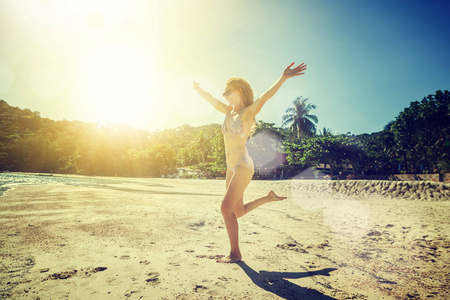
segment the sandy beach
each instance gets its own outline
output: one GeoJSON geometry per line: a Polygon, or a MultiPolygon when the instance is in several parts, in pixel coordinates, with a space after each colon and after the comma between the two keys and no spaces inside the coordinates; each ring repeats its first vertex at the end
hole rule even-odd
{"type": "Polygon", "coordinates": [[[10,189],[0,198],[0,298],[25,299],[450,299],[450,215],[449,186],[444,184],[422,185],[417,183],[389,185],[381,182],[346,182],[336,183],[321,181],[251,181],[244,198],[244,202],[263,196],[271,190],[289,199],[263,206],[240,219],[240,241],[243,261],[236,264],[218,264],[214,259],[230,250],[220,210],[220,204],[226,187],[223,180],[142,179],[111,178],[103,184],[91,187],[59,184],[20,185],[10,189]]]}

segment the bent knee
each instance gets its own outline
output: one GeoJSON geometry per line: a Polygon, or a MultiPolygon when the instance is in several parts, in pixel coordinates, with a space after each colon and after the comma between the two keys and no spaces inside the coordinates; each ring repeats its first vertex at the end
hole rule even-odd
{"type": "Polygon", "coordinates": [[[230,205],[224,204],[222,203],[221,207],[221,211],[223,215],[226,215],[231,214],[235,211],[233,209],[230,205]]]}
{"type": "Polygon", "coordinates": [[[229,201],[225,198],[222,202],[221,206],[221,210],[222,214],[232,214],[234,211],[234,206],[232,202],[233,201],[229,201]]]}

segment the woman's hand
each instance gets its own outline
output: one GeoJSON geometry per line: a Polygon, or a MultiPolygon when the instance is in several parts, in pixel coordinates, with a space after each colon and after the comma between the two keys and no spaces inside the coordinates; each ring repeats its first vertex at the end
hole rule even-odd
{"type": "Polygon", "coordinates": [[[307,66],[303,63],[296,67],[292,69],[291,68],[295,63],[293,62],[284,70],[282,76],[285,79],[287,79],[298,76],[305,74],[302,72],[305,71],[307,66]]]}
{"type": "Polygon", "coordinates": [[[199,87],[199,83],[194,81],[193,83],[193,87],[196,92],[206,100],[215,108],[221,112],[225,114],[227,114],[229,110],[229,106],[216,99],[209,93],[205,91],[201,88],[199,87]]]}

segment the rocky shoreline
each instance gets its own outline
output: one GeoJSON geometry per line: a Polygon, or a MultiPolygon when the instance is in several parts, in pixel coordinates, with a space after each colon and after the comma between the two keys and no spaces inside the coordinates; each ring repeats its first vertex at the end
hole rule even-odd
{"type": "Polygon", "coordinates": [[[308,180],[292,181],[291,188],[295,190],[314,193],[327,193],[337,197],[341,196],[350,197],[374,197],[397,198],[409,200],[432,201],[450,201],[450,185],[440,182],[418,181],[400,181],[354,180],[330,181],[308,180]]]}

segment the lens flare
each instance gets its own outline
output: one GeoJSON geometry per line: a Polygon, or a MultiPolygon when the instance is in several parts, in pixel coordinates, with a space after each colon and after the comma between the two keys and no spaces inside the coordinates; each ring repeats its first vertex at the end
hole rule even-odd
{"type": "MultiPolygon", "coordinates": [[[[344,182],[325,180],[303,179],[292,180],[296,183],[291,185],[291,200],[303,210],[316,214],[316,221],[329,227],[329,231],[336,237],[340,239],[353,240],[360,238],[368,234],[373,226],[373,218],[371,217],[370,206],[364,202],[364,199],[355,198],[339,193],[339,187],[344,182]]],[[[305,178],[307,174],[300,173],[297,178],[305,178]]]]}
{"type": "Polygon", "coordinates": [[[283,142],[282,138],[273,133],[266,130],[262,130],[254,135],[248,142],[247,146],[249,153],[253,160],[255,164],[255,168],[260,174],[267,175],[272,173],[278,168],[282,166],[286,162],[285,158],[285,154],[281,153],[281,147],[283,142]]]}

